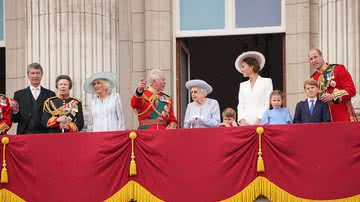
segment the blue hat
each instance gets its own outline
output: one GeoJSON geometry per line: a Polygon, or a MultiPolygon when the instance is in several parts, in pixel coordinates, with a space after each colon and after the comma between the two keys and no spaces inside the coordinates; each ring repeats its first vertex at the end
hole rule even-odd
{"type": "Polygon", "coordinates": [[[196,79],[188,81],[185,84],[186,87],[190,92],[191,88],[196,87],[201,88],[199,89],[203,89],[208,93],[206,94],[210,94],[213,90],[213,88],[206,82],[202,80],[196,79]]]}
{"type": "Polygon", "coordinates": [[[88,93],[93,94],[94,92],[93,85],[93,81],[102,79],[103,80],[107,80],[110,84],[110,88],[109,90],[113,89],[117,84],[117,80],[115,75],[113,74],[115,73],[105,72],[100,72],[102,73],[97,73],[93,75],[86,79],[85,83],[84,84],[84,89],[86,93],[88,93]]]}

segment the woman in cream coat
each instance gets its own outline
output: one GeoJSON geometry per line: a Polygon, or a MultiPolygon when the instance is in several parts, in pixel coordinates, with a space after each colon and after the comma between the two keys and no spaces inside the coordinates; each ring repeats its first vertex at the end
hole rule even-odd
{"type": "Polygon", "coordinates": [[[241,126],[251,125],[255,125],[260,124],[263,114],[269,107],[269,97],[273,89],[272,80],[269,78],[264,78],[259,75],[259,71],[264,67],[265,61],[265,57],[261,53],[254,51],[250,51],[241,54],[236,60],[235,65],[236,69],[245,77],[249,77],[249,80],[244,82],[240,83],[239,93],[238,95],[239,103],[237,108],[238,114],[238,121],[241,126]]]}

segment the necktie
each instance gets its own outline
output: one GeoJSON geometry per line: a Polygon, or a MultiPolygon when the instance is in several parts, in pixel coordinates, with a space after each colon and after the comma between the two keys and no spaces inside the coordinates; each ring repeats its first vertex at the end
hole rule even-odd
{"type": "Polygon", "coordinates": [[[314,100],[310,100],[310,112],[312,115],[314,108],[314,100]]]}

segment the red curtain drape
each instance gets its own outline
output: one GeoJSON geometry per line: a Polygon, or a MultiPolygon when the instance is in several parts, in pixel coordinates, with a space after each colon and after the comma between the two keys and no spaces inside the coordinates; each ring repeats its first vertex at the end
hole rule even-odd
{"type": "MultiPolygon", "coordinates": [[[[56,202],[83,201],[92,202],[103,201],[110,198],[130,181],[134,181],[154,196],[164,201],[203,201],[207,202],[224,200],[242,192],[259,176],[265,178],[285,192],[283,194],[305,200],[332,200],[352,197],[353,201],[360,201],[360,123],[325,123],[317,124],[282,125],[265,126],[262,138],[262,154],[266,171],[262,173],[257,172],[259,136],[256,132],[256,126],[227,128],[160,130],[138,131],[134,144],[137,175],[129,177],[129,170],[131,151],[131,142],[128,136],[130,131],[123,131],[99,133],[85,133],[9,136],[10,141],[5,150],[7,169],[9,180],[7,184],[1,184],[1,189],[10,191],[25,201],[35,202],[48,201],[56,202]]],[[[269,194],[273,201],[282,201],[274,196],[278,190],[259,187],[250,192],[250,199],[260,193],[269,194]]]]}

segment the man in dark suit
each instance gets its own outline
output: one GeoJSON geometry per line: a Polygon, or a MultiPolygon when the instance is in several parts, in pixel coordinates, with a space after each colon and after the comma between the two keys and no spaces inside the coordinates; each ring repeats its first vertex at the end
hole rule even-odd
{"type": "Polygon", "coordinates": [[[304,101],[301,101],[297,104],[295,112],[294,119],[293,123],[311,123],[326,122],[330,122],[331,118],[328,104],[323,102],[319,99],[317,98],[319,90],[317,81],[313,80],[314,79],[310,79],[304,82],[304,91],[308,98],[304,101]]]}
{"type": "Polygon", "coordinates": [[[27,134],[46,133],[47,129],[42,127],[40,123],[42,115],[43,109],[43,105],[44,101],[50,97],[56,96],[54,92],[45,88],[40,85],[43,74],[43,70],[40,64],[36,63],[33,63],[27,66],[27,75],[30,85],[26,88],[15,92],[14,99],[18,104],[13,111],[11,118],[12,122],[18,123],[17,130],[17,134],[27,134]]]}

